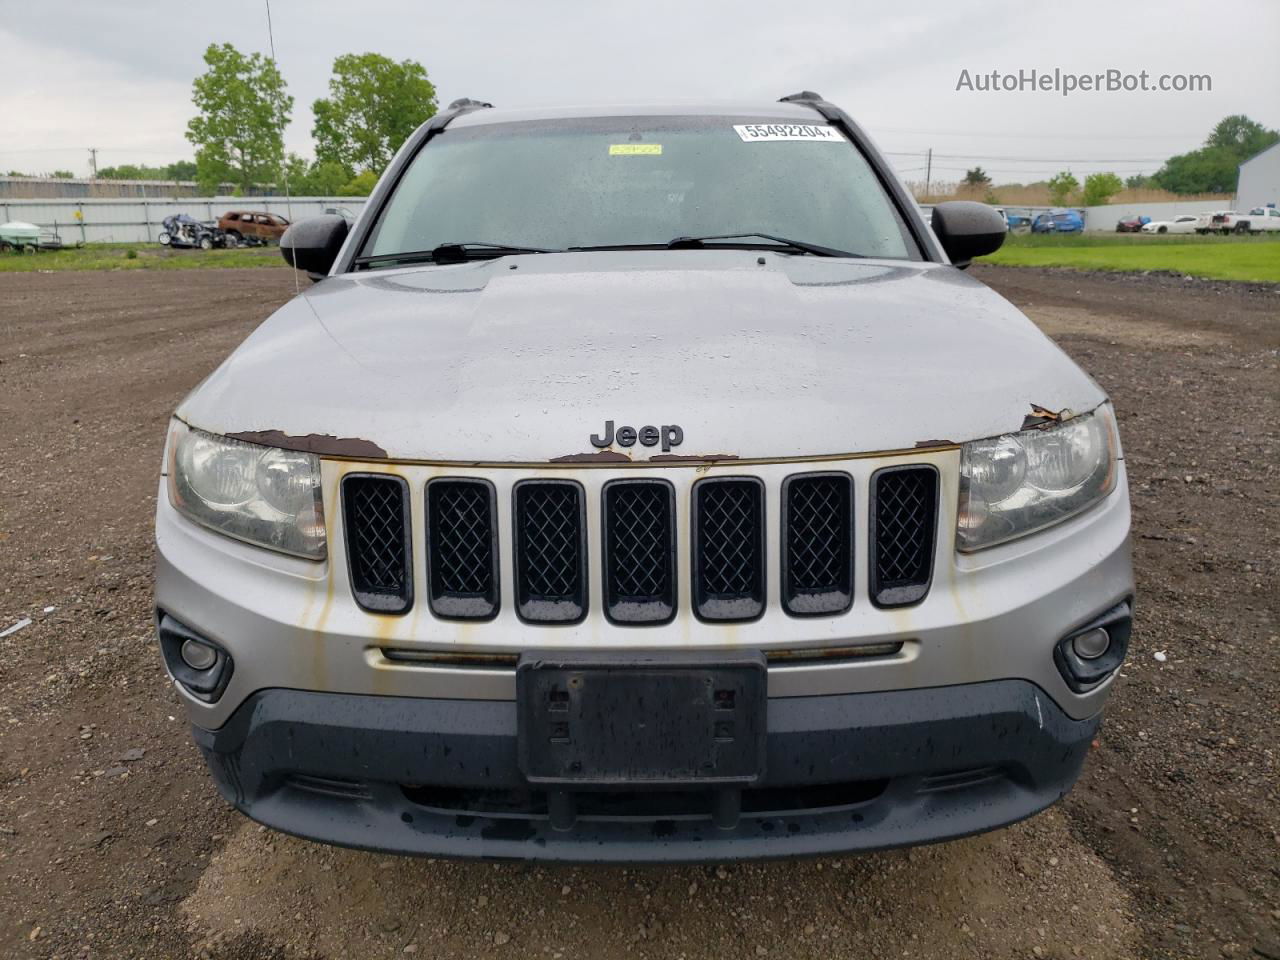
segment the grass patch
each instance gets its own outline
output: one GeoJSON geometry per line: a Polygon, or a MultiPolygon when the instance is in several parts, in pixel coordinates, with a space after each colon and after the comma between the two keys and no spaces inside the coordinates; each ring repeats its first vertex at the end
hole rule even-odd
{"type": "Polygon", "coordinates": [[[110,244],[90,244],[83,247],[33,253],[6,252],[0,255],[0,272],[74,271],[79,270],[152,270],[230,268],[287,268],[277,248],[266,247],[209,250],[164,248],[156,244],[134,243],[114,243],[110,244]]]}
{"type": "Polygon", "coordinates": [[[1183,235],[1171,236],[1099,233],[1078,235],[1012,235],[998,252],[980,261],[1001,265],[1033,267],[1061,267],[1085,270],[1125,271],[1170,271],[1207,278],[1238,281],[1280,283],[1280,234],[1252,237],[1183,235]]]}

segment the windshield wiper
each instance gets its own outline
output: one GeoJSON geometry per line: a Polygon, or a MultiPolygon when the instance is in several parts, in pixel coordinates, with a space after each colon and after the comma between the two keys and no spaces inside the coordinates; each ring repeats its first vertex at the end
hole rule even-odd
{"type": "MultiPolygon", "coordinates": [[[[697,237],[685,236],[675,238],[666,244],[667,249],[695,249],[705,246],[706,241],[738,240],[748,238],[760,238],[800,252],[826,257],[861,257],[862,255],[839,250],[802,241],[794,240],[760,232],[745,232],[747,233],[713,235],[697,237]]],[[[757,243],[750,246],[759,246],[757,243]]]]}
{"type": "Polygon", "coordinates": [[[563,252],[553,249],[519,246],[473,241],[441,244],[429,250],[410,251],[359,257],[354,260],[354,265],[358,267],[375,266],[384,264],[403,263],[409,264],[426,262],[445,263],[457,263],[472,259],[490,259],[513,254],[530,254],[563,252]]]}

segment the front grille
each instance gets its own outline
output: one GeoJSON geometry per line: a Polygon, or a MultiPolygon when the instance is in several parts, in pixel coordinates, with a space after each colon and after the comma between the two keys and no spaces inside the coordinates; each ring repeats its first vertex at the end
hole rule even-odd
{"type": "Polygon", "coordinates": [[[887,607],[908,605],[921,601],[928,592],[931,582],[936,534],[938,489],[938,472],[933,466],[913,465],[881,469],[873,475],[871,485],[870,539],[872,555],[870,564],[872,601],[878,606],[887,607]]]}
{"type": "MultiPolygon", "coordinates": [[[[694,482],[688,500],[689,555],[678,558],[676,486],[651,474],[605,482],[599,490],[602,613],[611,624],[658,625],[672,622],[679,605],[681,564],[686,562],[693,614],[708,622],[749,621],[763,615],[766,602],[766,488],[760,477],[705,477],[694,482]]],[[[413,524],[421,523],[425,594],[432,614],[443,619],[487,620],[500,614],[500,568],[503,563],[496,486],[487,479],[445,476],[413,488],[397,473],[349,473],[341,479],[340,498],[347,564],[354,598],[364,610],[400,615],[414,603],[413,524]],[[420,495],[421,519],[411,519],[411,500],[420,495]]],[[[540,625],[582,622],[589,609],[588,554],[587,492],[577,480],[540,478],[516,481],[512,489],[510,596],[519,619],[540,625]]],[[[780,483],[777,549],[779,594],[783,610],[790,616],[839,616],[850,609],[854,595],[855,553],[855,483],[847,472],[794,473],[780,483]]],[[[876,607],[898,607],[919,602],[930,592],[940,511],[938,470],[927,463],[884,467],[872,474],[867,490],[867,576],[870,598],[876,607]]]]}
{"type": "Polygon", "coordinates": [[[605,484],[603,496],[604,590],[606,616],[614,622],[658,624],[668,622],[674,617],[676,598],[676,544],[674,490],[669,482],[658,480],[616,480],[605,484]]]}
{"type": "Polygon", "coordinates": [[[800,616],[840,613],[851,607],[853,592],[853,485],[850,475],[842,473],[815,473],[789,477],[784,480],[782,492],[783,530],[782,601],[787,613],[800,616]]]}
{"type": "Polygon", "coordinates": [[[693,597],[695,612],[701,619],[717,621],[753,619],[763,613],[765,594],[765,528],[763,483],[754,477],[697,480],[693,489],[693,597]]]}
{"type": "Polygon", "coordinates": [[[522,619],[533,622],[554,623],[574,623],[584,618],[587,606],[586,547],[585,538],[585,499],[580,485],[572,481],[533,480],[517,482],[514,489],[515,537],[515,584],[517,612],[522,619]]]}
{"type": "Polygon", "coordinates": [[[342,481],[342,493],[348,564],[353,593],[359,605],[368,610],[381,613],[403,613],[412,607],[413,596],[411,556],[409,548],[410,514],[407,482],[402,478],[388,475],[348,474],[342,481]]]}
{"type": "Polygon", "coordinates": [[[426,490],[429,600],[433,612],[442,617],[460,619],[489,619],[497,614],[499,606],[498,552],[494,487],[488,481],[469,479],[434,479],[428,482],[426,490]]]}

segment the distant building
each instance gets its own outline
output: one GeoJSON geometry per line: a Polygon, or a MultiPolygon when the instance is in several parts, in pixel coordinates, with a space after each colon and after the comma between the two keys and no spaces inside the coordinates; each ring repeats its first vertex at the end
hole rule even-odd
{"type": "Polygon", "coordinates": [[[1235,205],[1235,209],[1241,212],[1271,204],[1280,206],[1280,141],[1240,164],[1235,205]]]}
{"type": "MultiPolygon", "coordinates": [[[[0,176],[0,199],[94,199],[199,197],[205,195],[194,181],[166,181],[98,179],[0,176]]],[[[275,195],[274,189],[269,186],[251,189],[250,196],[275,195]]],[[[231,195],[234,189],[233,184],[223,184],[218,195],[231,195]]]]}

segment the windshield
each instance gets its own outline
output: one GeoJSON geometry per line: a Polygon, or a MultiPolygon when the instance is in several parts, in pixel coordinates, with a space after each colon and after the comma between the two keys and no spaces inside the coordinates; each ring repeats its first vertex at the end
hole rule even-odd
{"type": "MultiPolygon", "coordinates": [[[[574,247],[664,245],[676,238],[763,233],[866,257],[905,259],[919,255],[893,205],[866,160],[850,141],[827,124],[778,124],[731,117],[656,118],[626,117],[504,123],[446,128],[414,157],[360,252],[365,257],[429,250],[444,244],[476,242],[558,250],[574,247]]],[[[771,245],[760,237],[743,237],[742,243],[771,245]]]]}

